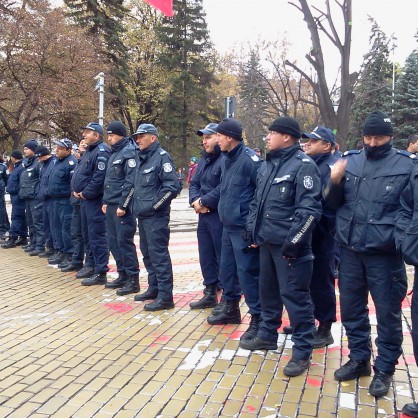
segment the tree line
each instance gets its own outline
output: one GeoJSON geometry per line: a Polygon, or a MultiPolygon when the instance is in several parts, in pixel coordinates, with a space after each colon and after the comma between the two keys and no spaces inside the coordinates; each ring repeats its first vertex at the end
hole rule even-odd
{"type": "Polygon", "coordinates": [[[280,38],[275,42],[261,41],[221,55],[215,49],[210,39],[202,0],[174,0],[175,17],[167,18],[141,0],[64,0],[63,7],[56,7],[47,0],[29,1],[7,0],[0,5],[0,152],[8,152],[30,138],[42,139],[47,143],[57,137],[68,137],[77,142],[80,136],[79,127],[90,121],[97,120],[98,93],[94,91],[94,76],[103,71],[106,75],[105,121],[122,120],[133,133],[138,124],[148,122],[158,126],[162,144],[172,154],[177,166],[185,166],[192,155],[198,156],[201,148],[195,131],[206,124],[223,118],[224,96],[237,97],[236,117],[244,124],[246,141],[250,147],[263,147],[263,141],[269,121],[279,116],[294,116],[305,130],[310,130],[320,123],[334,129],[342,149],[352,148],[359,138],[362,122],[366,114],[376,108],[392,113],[396,128],[396,138],[399,142],[416,131],[418,115],[418,49],[412,50],[403,67],[390,61],[390,53],[397,41],[393,36],[388,37],[371,17],[370,48],[359,71],[350,72],[351,36],[351,0],[340,0],[338,10],[332,10],[328,0],[324,0],[324,9],[313,8],[304,0],[292,2],[307,23],[313,46],[305,58],[311,69],[308,74],[302,62],[288,61],[287,54],[292,41],[280,38]],[[325,76],[326,63],[321,40],[324,36],[330,40],[340,59],[337,79],[330,83],[325,76]],[[337,28],[333,20],[344,21],[337,28]],[[394,91],[391,83],[396,80],[394,91]]]}

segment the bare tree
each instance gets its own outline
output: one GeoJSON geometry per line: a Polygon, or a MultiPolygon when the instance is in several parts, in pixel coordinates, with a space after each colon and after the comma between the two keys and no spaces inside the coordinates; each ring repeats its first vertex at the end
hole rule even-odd
{"type": "Polygon", "coordinates": [[[293,68],[307,80],[314,90],[317,97],[322,121],[327,126],[336,130],[338,141],[342,149],[346,149],[346,138],[348,130],[350,112],[354,97],[354,86],[358,77],[358,72],[350,73],[349,68],[351,50],[352,12],[352,0],[331,0],[336,7],[340,9],[343,19],[344,26],[341,36],[337,30],[331,10],[330,0],[325,0],[325,10],[321,10],[314,6],[309,6],[307,0],[298,0],[298,4],[292,2],[288,2],[301,11],[310,33],[312,48],[306,58],[315,70],[316,78],[311,77],[294,63],[286,61],[287,65],[293,68]],[[340,58],[339,80],[330,89],[326,77],[324,57],[321,41],[320,33],[325,35],[338,51],[340,58]],[[335,112],[334,106],[338,101],[338,107],[335,112]]]}

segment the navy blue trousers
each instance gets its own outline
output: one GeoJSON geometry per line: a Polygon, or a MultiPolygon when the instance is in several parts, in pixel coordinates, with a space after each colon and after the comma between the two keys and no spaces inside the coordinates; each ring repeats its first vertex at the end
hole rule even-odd
{"type": "Polygon", "coordinates": [[[406,295],[407,287],[407,280],[404,263],[399,255],[362,253],[354,252],[346,248],[341,248],[339,284],[342,322],[346,330],[351,359],[359,361],[368,361],[371,357],[371,328],[369,319],[368,296],[370,291],[376,310],[377,324],[377,335],[376,344],[378,352],[374,365],[374,369],[388,373],[393,373],[402,351],[401,345],[403,340],[401,317],[401,304],[406,295]]]}
{"type": "Polygon", "coordinates": [[[106,223],[109,246],[116,263],[118,272],[127,274],[131,276],[139,273],[139,266],[134,238],[136,230],[136,220],[133,214],[129,211],[122,217],[117,217],[116,212],[118,205],[112,205],[108,204],[106,212],[106,223]]]}
{"type": "Polygon", "coordinates": [[[82,267],[83,265],[85,255],[85,248],[88,249],[89,247],[88,237],[86,236],[87,241],[85,244],[83,237],[83,232],[81,212],[80,204],[72,204],[72,213],[70,229],[71,236],[72,250],[73,248],[71,264],[77,267],[82,267]]]}
{"type": "Polygon", "coordinates": [[[268,341],[277,341],[278,328],[282,325],[283,305],[286,309],[293,329],[292,338],[294,345],[292,349],[292,356],[296,359],[307,359],[311,356],[314,325],[313,306],[309,290],[313,266],[313,256],[310,249],[303,250],[301,256],[294,260],[287,260],[282,257],[282,245],[272,244],[263,244],[260,248],[260,301],[262,309],[262,321],[259,328],[258,337],[268,341]]]}
{"type": "Polygon", "coordinates": [[[28,231],[25,211],[26,205],[25,200],[19,198],[18,194],[11,194],[10,197],[12,206],[11,217],[11,223],[9,233],[11,238],[23,237],[27,237],[28,231]]]}
{"type": "Polygon", "coordinates": [[[199,254],[199,258],[203,279],[204,286],[215,285],[223,288],[222,281],[219,274],[219,268],[221,256],[222,234],[223,227],[217,212],[210,212],[206,214],[199,214],[199,219],[197,229],[198,246],[199,254]]]}
{"type": "Polygon", "coordinates": [[[247,247],[248,243],[242,238],[242,228],[231,228],[223,226],[222,245],[220,272],[224,288],[223,297],[226,301],[240,300],[242,292],[244,294],[245,300],[251,315],[261,315],[261,310],[259,295],[259,250],[251,250],[245,253],[242,249],[247,247]]]}
{"type": "Polygon", "coordinates": [[[173,300],[173,273],[171,259],[168,249],[170,233],[168,225],[169,221],[169,213],[157,214],[148,218],[138,218],[138,225],[140,240],[140,249],[143,257],[143,261],[148,273],[148,282],[150,291],[158,292],[158,298],[164,300],[173,300]]]}
{"type": "Polygon", "coordinates": [[[63,197],[65,198],[55,198],[51,199],[53,207],[53,234],[56,244],[57,250],[71,256],[73,250],[72,246],[71,233],[72,207],[70,203],[70,198],[63,197]]]}
{"type": "Polygon", "coordinates": [[[109,250],[106,232],[106,227],[105,216],[102,210],[102,203],[101,199],[89,200],[81,200],[81,211],[84,241],[89,243],[90,248],[86,258],[87,258],[86,265],[94,267],[94,273],[106,273],[108,269],[109,250]]]}
{"type": "Polygon", "coordinates": [[[45,250],[45,240],[43,218],[43,201],[35,198],[36,199],[26,199],[26,217],[29,228],[30,239],[31,243],[31,247],[38,250],[45,250]]]}

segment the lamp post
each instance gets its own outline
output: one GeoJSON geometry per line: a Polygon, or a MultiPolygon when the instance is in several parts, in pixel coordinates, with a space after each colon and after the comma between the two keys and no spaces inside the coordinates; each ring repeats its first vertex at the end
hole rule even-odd
{"type": "Polygon", "coordinates": [[[98,80],[95,87],[94,91],[100,90],[99,91],[99,110],[98,121],[101,126],[105,125],[104,124],[104,74],[105,73],[101,72],[93,78],[96,80],[98,80]]]}

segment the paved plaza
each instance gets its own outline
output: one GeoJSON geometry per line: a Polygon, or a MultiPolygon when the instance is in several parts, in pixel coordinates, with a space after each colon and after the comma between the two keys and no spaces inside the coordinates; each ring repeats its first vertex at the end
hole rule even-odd
{"type": "MultiPolygon", "coordinates": [[[[247,351],[239,348],[239,338],[248,326],[249,318],[244,300],[241,304],[242,325],[211,326],[205,321],[211,310],[189,310],[189,301],[200,299],[202,289],[195,228],[197,217],[187,203],[187,190],[183,190],[182,196],[173,201],[172,228],[170,248],[173,263],[175,309],[154,313],[143,312],[144,302],[133,302],[133,295],[120,297],[103,286],[82,287],[73,273],[62,273],[56,268],[47,265],[47,260],[29,256],[20,248],[0,250],[2,280],[0,304],[0,417],[108,417],[185,417],[314,417],[329,418],[398,417],[404,404],[413,400],[418,386],[418,369],[415,365],[410,334],[410,295],[403,301],[404,352],[397,367],[393,384],[388,396],[377,399],[367,393],[371,377],[364,377],[356,381],[339,383],[333,379],[333,372],[348,359],[347,341],[340,322],[333,325],[332,332],[336,343],[324,349],[315,349],[309,371],[298,377],[288,378],[282,372],[290,357],[292,344],[289,337],[280,332],[277,351],[247,351]]],[[[141,271],[140,281],[143,292],[147,288],[146,272],[143,267],[136,235],[141,271]]],[[[116,277],[115,264],[111,258],[109,277],[116,277]]],[[[370,315],[375,333],[374,307],[370,303],[370,315]]],[[[412,269],[408,267],[408,274],[412,288],[412,269]]],[[[285,313],[283,325],[289,324],[285,313]]]]}

